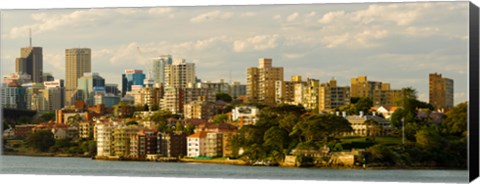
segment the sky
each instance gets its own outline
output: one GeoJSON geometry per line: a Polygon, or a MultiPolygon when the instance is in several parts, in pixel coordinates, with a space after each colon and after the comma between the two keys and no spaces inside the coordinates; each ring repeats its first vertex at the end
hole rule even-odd
{"type": "Polygon", "coordinates": [[[151,58],[166,54],[195,63],[197,77],[205,81],[235,81],[246,82],[246,68],[258,66],[258,58],[272,58],[274,66],[284,67],[284,79],[289,80],[292,75],[301,75],[304,79],[311,78],[319,79],[323,83],[335,78],[340,86],[350,85],[350,79],[362,75],[367,75],[369,80],[390,83],[392,88],[414,87],[418,92],[419,99],[428,102],[428,74],[436,72],[454,80],[454,93],[455,104],[466,101],[468,94],[468,2],[419,2],[417,3],[373,3],[289,5],[168,7],[78,9],[20,10],[3,10],[1,17],[1,73],[5,74],[14,72],[15,58],[20,56],[20,48],[28,46],[28,28],[32,29],[33,46],[43,47],[44,72],[52,72],[55,78],[65,79],[65,48],[92,48],[92,72],[98,73],[105,78],[107,83],[121,83],[121,74],[126,69],[142,69],[147,72],[151,67],[151,58]]]}

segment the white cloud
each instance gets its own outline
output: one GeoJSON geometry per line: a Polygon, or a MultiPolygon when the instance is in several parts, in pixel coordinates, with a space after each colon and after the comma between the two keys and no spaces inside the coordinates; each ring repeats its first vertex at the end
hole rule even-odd
{"type": "Polygon", "coordinates": [[[272,35],[258,35],[251,37],[248,38],[244,40],[235,40],[233,43],[233,49],[236,53],[237,52],[256,51],[267,50],[275,48],[279,45],[279,40],[280,36],[276,34],[272,35]]]}
{"type": "Polygon", "coordinates": [[[65,74],[64,72],[65,70],[65,57],[64,55],[57,52],[58,53],[52,54],[44,54],[44,59],[43,57],[44,63],[44,72],[49,72],[53,74],[55,78],[64,78],[65,74]],[[58,73],[58,71],[63,71],[62,73],[58,73]]]}
{"type": "Polygon", "coordinates": [[[323,15],[321,19],[317,21],[322,24],[327,24],[333,21],[335,18],[340,17],[345,15],[345,12],[343,11],[337,11],[333,12],[329,12],[323,15]]]}
{"type": "Polygon", "coordinates": [[[9,37],[13,39],[20,37],[24,37],[28,36],[27,32],[30,27],[32,30],[32,34],[36,34],[48,31],[56,30],[65,27],[69,27],[79,25],[83,23],[96,21],[99,17],[107,15],[109,13],[105,10],[97,9],[90,9],[88,10],[78,10],[71,13],[60,15],[56,14],[36,13],[32,14],[32,19],[38,22],[33,24],[24,26],[13,27],[8,34],[8,38],[9,37]]]}
{"type": "Polygon", "coordinates": [[[294,21],[298,18],[299,14],[298,12],[294,12],[296,13],[292,13],[292,14],[288,16],[286,20],[288,21],[286,22],[290,22],[294,21]]]}
{"type": "Polygon", "coordinates": [[[215,20],[226,20],[232,17],[234,13],[230,12],[224,12],[217,10],[215,11],[213,11],[201,14],[190,19],[190,22],[195,23],[200,23],[207,22],[215,20]]]}
{"type": "Polygon", "coordinates": [[[408,26],[420,17],[422,11],[427,7],[414,3],[400,4],[396,3],[398,4],[376,5],[378,4],[370,5],[367,9],[355,12],[352,15],[352,20],[353,20],[367,24],[371,23],[375,21],[387,21],[396,23],[399,26],[408,26]]]}
{"type": "Polygon", "coordinates": [[[314,11],[311,12],[305,15],[307,17],[313,17],[317,15],[318,14],[314,11]]]}

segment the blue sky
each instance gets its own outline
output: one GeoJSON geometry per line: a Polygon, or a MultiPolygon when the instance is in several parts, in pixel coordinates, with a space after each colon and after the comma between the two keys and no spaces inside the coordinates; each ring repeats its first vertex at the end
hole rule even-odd
{"type": "Polygon", "coordinates": [[[455,103],[465,101],[468,94],[468,6],[467,2],[420,2],[418,3],[375,3],[295,5],[229,6],[131,8],[31,10],[7,10],[2,12],[1,38],[2,42],[1,70],[3,74],[13,72],[15,58],[20,56],[19,49],[28,45],[28,28],[32,28],[34,46],[42,46],[44,51],[44,71],[53,73],[56,78],[65,78],[65,48],[87,47],[92,49],[92,70],[105,77],[108,83],[120,83],[121,73],[126,69],[144,69],[150,67],[150,58],[165,54],[171,54],[175,58],[182,58],[195,63],[197,76],[205,81],[218,81],[222,79],[246,83],[246,68],[258,65],[258,58],[265,57],[273,59],[273,66],[284,66],[285,80],[294,75],[319,79],[322,83],[336,77],[339,85],[350,85],[350,79],[359,75],[367,75],[369,80],[379,81],[391,83],[392,88],[412,87],[418,90],[420,99],[428,102],[428,73],[436,72],[455,81],[455,103]]]}

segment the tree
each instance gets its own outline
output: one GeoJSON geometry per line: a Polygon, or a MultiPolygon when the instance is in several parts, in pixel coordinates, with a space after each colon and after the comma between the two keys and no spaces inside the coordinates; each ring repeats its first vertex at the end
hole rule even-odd
{"type": "Polygon", "coordinates": [[[318,114],[314,115],[310,115],[300,122],[295,125],[293,132],[299,131],[304,138],[306,143],[311,141],[326,143],[342,133],[351,132],[353,130],[349,122],[343,117],[330,114],[318,114]]]}
{"type": "Polygon", "coordinates": [[[26,145],[38,151],[44,152],[48,150],[49,148],[55,144],[55,141],[53,133],[49,131],[38,131],[29,135],[26,140],[26,145]]]}
{"type": "Polygon", "coordinates": [[[401,96],[396,99],[395,100],[396,105],[405,109],[409,109],[407,107],[409,102],[412,100],[416,100],[417,98],[417,92],[414,88],[410,87],[406,87],[408,88],[402,88],[401,91],[401,96]]]}
{"type": "Polygon", "coordinates": [[[263,139],[264,141],[263,146],[267,147],[273,150],[278,150],[283,151],[283,149],[287,147],[289,139],[288,132],[283,129],[276,126],[272,127],[265,132],[263,139]]]}
{"type": "Polygon", "coordinates": [[[150,110],[154,111],[158,111],[159,109],[159,105],[156,103],[152,105],[152,109],[150,110]]]}
{"type": "Polygon", "coordinates": [[[222,101],[230,103],[232,101],[232,97],[228,94],[224,93],[218,93],[217,92],[216,97],[217,102],[218,100],[222,100],[222,101]]]}
{"type": "Polygon", "coordinates": [[[80,123],[83,119],[80,115],[81,114],[76,114],[73,116],[71,116],[67,118],[67,124],[68,126],[77,127],[77,129],[80,123]]]}
{"type": "Polygon", "coordinates": [[[365,97],[364,98],[360,98],[354,105],[355,109],[355,112],[358,113],[361,111],[365,114],[367,114],[370,110],[373,105],[373,101],[369,98],[365,97]]]}
{"type": "Polygon", "coordinates": [[[228,121],[228,116],[225,114],[218,114],[213,117],[213,122],[216,124],[224,123],[228,121]]]}
{"type": "Polygon", "coordinates": [[[369,119],[365,121],[364,124],[367,128],[367,130],[372,142],[375,142],[375,137],[377,133],[378,125],[379,125],[378,122],[377,122],[372,119],[369,119]]]}
{"type": "Polygon", "coordinates": [[[175,126],[176,130],[174,131],[179,132],[184,132],[185,130],[184,126],[183,125],[180,121],[177,121],[175,126]]]}
{"type": "Polygon", "coordinates": [[[446,131],[450,134],[457,135],[466,135],[468,130],[467,131],[468,123],[467,125],[468,115],[468,104],[469,103],[466,102],[459,104],[454,107],[449,111],[446,114],[447,118],[442,121],[442,124],[446,127],[446,131]]]}
{"type": "Polygon", "coordinates": [[[53,120],[55,120],[56,116],[55,118],[56,114],[53,112],[47,112],[38,117],[37,122],[47,122],[53,120]]]}
{"type": "Polygon", "coordinates": [[[443,140],[436,125],[432,124],[431,126],[426,126],[420,129],[415,135],[416,140],[417,144],[426,149],[432,149],[436,151],[436,150],[441,148],[443,144],[443,140]]]}
{"type": "Polygon", "coordinates": [[[152,115],[151,120],[154,121],[158,126],[158,131],[161,132],[167,132],[169,128],[168,125],[168,119],[174,117],[174,115],[169,111],[161,110],[156,112],[152,115]]]}
{"type": "Polygon", "coordinates": [[[190,135],[194,133],[195,126],[192,124],[194,123],[188,122],[185,127],[185,131],[186,135],[190,135]]]}

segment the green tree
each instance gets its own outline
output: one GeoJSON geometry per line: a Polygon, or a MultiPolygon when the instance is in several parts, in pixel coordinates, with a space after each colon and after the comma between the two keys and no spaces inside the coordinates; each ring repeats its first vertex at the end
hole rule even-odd
{"type": "Polygon", "coordinates": [[[431,124],[433,125],[423,127],[420,130],[416,132],[415,136],[417,144],[421,146],[423,148],[433,150],[437,150],[441,148],[444,144],[443,143],[444,141],[439,131],[437,126],[435,124],[431,124]]]}
{"type": "Polygon", "coordinates": [[[193,124],[194,123],[188,122],[185,127],[185,133],[188,135],[190,135],[194,133],[195,127],[193,124]]]}
{"type": "Polygon", "coordinates": [[[396,99],[395,100],[396,105],[405,109],[408,109],[409,102],[411,102],[411,100],[416,100],[417,98],[417,92],[414,88],[410,87],[406,87],[408,88],[402,88],[401,91],[401,96],[396,99]]]}
{"type": "Polygon", "coordinates": [[[225,114],[218,114],[213,117],[213,122],[216,124],[224,123],[228,121],[228,116],[225,114]]]}
{"type": "Polygon", "coordinates": [[[360,98],[354,105],[356,113],[359,113],[361,110],[364,114],[368,114],[368,113],[373,105],[373,101],[369,98],[365,97],[364,98],[360,98]]]}
{"type": "Polygon", "coordinates": [[[69,126],[76,127],[78,128],[80,123],[82,122],[80,121],[83,121],[82,115],[81,117],[80,114],[76,114],[73,116],[71,116],[67,118],[67,125],[69,126]]]}
{"type": "Polygon", "coordinates": [[[468,130],[467,131],[468,123],[467,125],[468,115],[468,104],[469,103],[466,102],[459,104],[446,113],[446,118],[442,123],[445,127],[447,131],[449,134],[458,135],[466,135],[468,130]]]}
{"type": "Polygon", "coordinates": [[[283,128],[284,129],[288,132],[291,132],[296,124],[300,121],[300,116],[293,113],[289,113],[286,115],[282,116],[280,120],[279,121],[279,127],[283,128]]]}
{"type": "Polygon", "coordinates": [[[185,127],[183,125],[180,121],[177,121],[175,126],[176,130],[174,131],[179,132],[184,132],[185,131],[185,127]]]}
{"type": "Polygon", "coordinates": [[[305,142],[312,142],[310,141],[326,143],[342,133],[350,132],[354,130],[351,128],[349,121],[342,117],[330,114],[317,114],[315,115],[311,115],[305,118],[302,121],[295,125],[293,132],[299,131],[304,138],[305,142]]]}
{"type": "Polygon", "coordinates": [[[31,134],[26,138],[26,142],[25,142],[27,146],[41,152],[45,152],[49,150],[49,148],[55,144],[55,141],[53,133],[49,131],[38,131],[31,134]]]}
{"type": "Polygon", "coordinates": [[[271,149],[279,150],[281,151],[288,146],[289,136],[288,132],[283,129],[276,126],[274,126],[267,130],[264,134],[263,140],[264,140],[263,146],[267,147],[271,149]]]}
{"type": "Polygon", "coordinates": [[[365,126],[366,125],[368,133],[372,142],[375,142],[375,138],[379,128],[379,126],[378,122],[377,122],[372,119],[369,119],[364,122],[365,126]]]}
{"type": "Polygon", "coordinates": [[[56,114],[53,112],[47,112],[43,114],[38,117],[37,120],[38,123],[42,122],[46,122],[50,121],[55,120],[56,116],[55,118],[56,114]]]}
{"type": "Polygon", "coordinates": [[[161,110],[156,112],[152,115],[151,120],[154,121],[158,126],[158,131],[161,132],[168,132],[169,130],[168,123],[168,119],[174,117],[174,115],[169,111],[161,110]]]}
{"type": "Polygon", "coordinates": [[[152,111],[158,111],[159,109],[159,105],[156,103],[152,105],[152,111]]]}
{"type": "Polygon", "coordinates": [[[224,93],[218,93],[217,92],[216,97],[217,102],[218,100],[222,100],[222,101],[230,103],[232,101],[232,97],[228,94],[224,93]]]}

